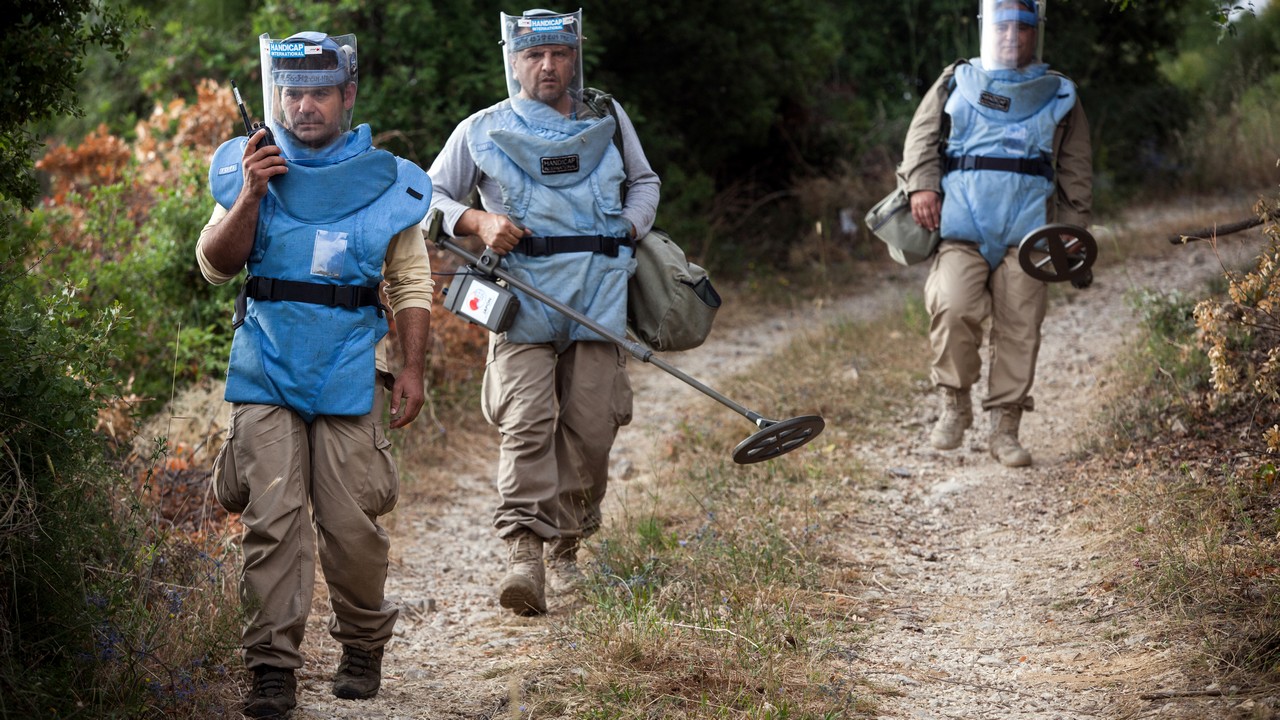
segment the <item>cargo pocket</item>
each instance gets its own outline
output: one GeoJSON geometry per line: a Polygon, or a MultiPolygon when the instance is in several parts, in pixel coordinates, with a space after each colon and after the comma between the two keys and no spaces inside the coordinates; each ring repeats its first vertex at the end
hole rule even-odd
{"type": "Polygon", "coordinates": [[[503,405],[503,399],[502,380],[496,366],[497,344],[499,340],[498,336],[490,334],[485,370],[482,378],[481,401],[482,415],[489,424],[497,426],[503,405]]]}
{"type": "Polygon", "coordinates": [[[371,422],[372,438],[371,456],[366,464],[368,471],[361,488],[355,493],[357,502],[363,511],[370,516],[381,516],[390,513],[395,507],[398,501],[398,474],[390,443],[379,421],[371,422]]]}
{"type": "Polygon", "coordinates": [[[224,509],[231,513],[242,513],[248,504],[250,497],[249,485],[240,477],[235,460],[234,443],[237,420],[240,412],[232,412],[230,424],[224,441],[214,461],[212,469],[212,483],[215,498],[224,509]]]}
{"type": "Polygon", "coordinates": [[[617,354],[617,366],[612,389],[611,406],[614,422],[619,427],[627,425],[631,422],[633,409],[633,395],[627,368],[627,353],[623,352],[620,347],[614,346],[617,354]]]}

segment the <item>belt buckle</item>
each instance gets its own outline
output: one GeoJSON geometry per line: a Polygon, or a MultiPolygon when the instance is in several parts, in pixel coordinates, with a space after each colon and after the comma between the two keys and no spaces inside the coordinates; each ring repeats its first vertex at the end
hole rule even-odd
{"type": "Polygon", "coordinates": [[[529,251],[527,254],[531,257],[543,257],[551,254],[550,247],[550,243],[546,237],[538,236],[530,236],[524,239],[528,242],[529,251]]]}
{"type": "Polygon", "coordinates": [[[258,277],[258,294],[264,297],[262,298],[269,301],[276,301],[280,299],[276,295],[277,290],[281,289],[274,278],[266,277],[258,277]]]}
{"type": "Polygon", "coordinates": [[[331,306],[343,307],[349,309],[355,309],[357,306],[357,300],[354,286],[330,286],[333,288],[331,306]]]}

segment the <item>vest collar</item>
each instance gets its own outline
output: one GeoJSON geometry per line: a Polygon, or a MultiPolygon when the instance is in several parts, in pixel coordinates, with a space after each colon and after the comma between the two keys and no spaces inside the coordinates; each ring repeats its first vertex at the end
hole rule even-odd
{"type": "Polygon", "coordinates": [[[323,155],[306,159],[291,159],[287,162],[288,172],[273,178],[268,188],[287,214],[301,221],[314,224],[331,223],[346,217],[371,204],[397,181],[398,167],[395,157],[389,152],[372,148],[369,125],[362,125],[348,134],[344,142],[336,142],[321,151],[323,155]]]}
{"type": "Polygon", "coordinates": [[[276,136],[276,140],[282,149],[282,155],[291,163],[314,167],[339,163],[365,152],[372,147],[371,130],[369,124],[361,124],[352,130],[344,133],[328,145],[321,148],[313,148],[298,142],[292,134],[282,129],[276,136]]]}
{"type": "Polygon", "coordinates": [[[977,112],[996,121],[1007,122],[1019,122],[1037,113],[1059,95],[1062,85],[1061,77],[1046,74],[1048,68],[1046,64],[1033,65],[1019,70],[1002,69],[986,72],[978,61],[957,67],[956,73],[956,89],[977,112]]]}

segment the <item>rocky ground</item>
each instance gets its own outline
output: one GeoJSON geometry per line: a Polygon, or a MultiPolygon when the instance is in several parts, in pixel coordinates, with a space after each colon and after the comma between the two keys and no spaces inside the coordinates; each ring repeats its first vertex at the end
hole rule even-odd
{"type": "MultiPolygon", "coordinates": [[[[1263,717],[1272,699],[1223,698],[1220,687],[1198,684],[1183,671],[1194,650],[1168,638],[1154,618],[1101,589],[1100,548],[1105,541],[1082,523],[1080,479],[1063,470],[1107,388],[1100,373],[1135,325],[1124,294],[1133,287],[1190,287],[1221,268],[1209,245],[1172,248],[1155,259],[1099,267],[1092,289],[1055,291],[1045,328],[1035,395],[1039,411],[1024,417],[1022,438],[1035,457],[1034,467],[1017,470],[1002,467],[986,454],[984,417],[956,451],[934,452],[925,441],[937,410],[924,394],[915,411],[899,419],[891,440],[859,449],[878,479],[865,488],[867,512],[840,528],[838,542],[863,570],[859,614],[872,620],[871,631],[849,658],[848,673],[871,684],[885,718],[1176,718],[1263,717]]],[[[388,647],[383,690],[373,702],[336,701],[328,692],[338,649],[326,634],[326,599],[321,588],[308,632],[308,664],[300,676],[299,718],[491,718],[524,716],[509,702],[511,670],[545,655],[543,640],[574,610],[572,597],[552,596],[546,618],[519,619],[498,608],[493,590],[504,566],[504,549],[490,529],[496,444],[490,432],[453,438],[446,465],[405,474],[406,491],[387,523],[393,536],[393,565],[387,593],[404,607],[394,642],[388,647]]],[[[775,315],[736,314],[719,325],[706,346],[669,360],[710,386],[762,358],[816,322],[850,317],[868,319],[897,305],[903,293],[920,293],[926,268],[889,266],[852,295],[775,315]]],[[[655,368],[632,362],[636,420],[621,433],[614,454],[613,509],[644,485],[662,436],[679,418],[682,407],[711,401],[655,368]]],[[[1243,218],[1250,207],[1245,199],[1215,214],[1243,218]]],[[[1104,254],[1120,225],[1098,231],[1104,254]]],[[[1132,215],[1124,222],[1131,228],[1153,222],[1153,216],[1132,215]]],[[[743,420],[743,437],[753,429],[743,420]]]]}

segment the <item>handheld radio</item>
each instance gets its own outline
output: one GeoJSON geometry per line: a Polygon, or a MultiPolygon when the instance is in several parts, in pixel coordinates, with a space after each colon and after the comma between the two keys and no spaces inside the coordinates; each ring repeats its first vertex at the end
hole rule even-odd
{"type": "Polygon", "coordinates": [[[266,147],[275,145],[273,135],[270,129],[265,123],[260,122],[252,123],[250,119],[238,88],[233,80],[231,83],[234,97],[244,124],[247,135],[251,137],[260,129],[265,129],[265,135],[259,143],[258,148],[266,147]]]}

